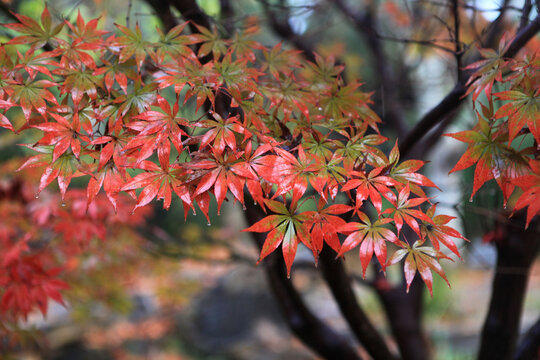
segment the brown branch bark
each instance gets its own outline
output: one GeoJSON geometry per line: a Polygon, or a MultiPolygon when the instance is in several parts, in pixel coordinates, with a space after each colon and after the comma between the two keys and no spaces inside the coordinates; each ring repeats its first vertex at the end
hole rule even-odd
{"type": "Polygon", "coordinates": [[[376,291],[384,309],[394,337],[398,345],[401,356],[403,360],[426,360],[430,358],[430,347],[429,342],[423,330],[421,320],[422,312],[424,285],[422,280],[416,276],[407,294],[405,282],[396,287],[375,286],[376,291]]]}
{"type": "Polygon", "coordinates": [[[332,293],[340,309],[341,313],[346,320],[359,342],[363,345],[369,354],[375,359],[383,360],[388,359],[396,359],[396,355],[392,354],[384,339],[373,325],[358,303],[351,286],[351,280],[341,259],[335,259],[336,253],[326,245],[320,255],[319,264],[322,274],[332,293]]]}
{"type": "Polygon", "coordinates": [[[314,50],[312,45],[305,39],[297,35],[293,30],[288,20],[288,12],[279,16],[271,7],[267,0],[261,0],[262,5],[270,23],[272,29],[277,35],[291,43],[294,47],[303,52],[303,55],[308,61],[315,62],[314,50]]]}
{"type": "Polygon", "coordinates": [[[385,113],[383,117],[383,121],[387,121],[390,126],[395,130],[398,137],[401,138],[407,133],[407,129],[405,121],[403,117],[403,110],[399,105],[398,97],[396,91],[396,85],[398,82],[393,75],[393,70],[388,63],[388,58],[384,52],[383,45],[379,35],[376,30],[375,15],[372,9],[363,14],[355,12],[351,9],[341,0],[335,0],[331,2],[342,12],[342,14],[351,21],[356,28],[364,37],[371,51],[372,63],[380,78],[380,83],[384,98],[385,113]]]}
{"type": "MultiPolygon", "coordinates": [[[[274,295],[291,330],[307,346],[320,355],[327,359],[357,360],[361,358],[344,337],[336,332],[330,327],[315,316],[308,308],[290,280],[287,276],[282,252],[276,251],[265,259],[264,264],[268,281],[274,295]]],[[[171,0],[172,4],[180,11],[184,18],[207,27],[211,24],[206,16],[201,11],[192,0],[183,1],[177,0],[171,0]],[[202,18],[206,18],[205,23],[197,22],[202,18]]],[[[250,204],[244,214],[250,225],[260,220],[264,215],[259,207],[250,204]]],[[[263,234],[253,233],[253,238],[259,248],[263,246],[265,238],[263,234]]]]}
{"type": "MultiPolygon", "coordinates": [[[[291,281],[287,276],[282,253],[279,251],[275,251],[265,259],[264,263],[267,279],[274,295],[290,328],[296,336],[300,339],[310,348],[318,354],[326,359],[346,360],[351,359],[360,359],[360,357],[343,336],[337,333],[331,328],[315,316],[307,307],[299,294],[294,287],[291,281]]],[[[264,215],[259,207],[249,204],[245,214],[247,221],[251,225],[263,218],[264,215]]],[[[265,239],[264,235],[254,232],[253,237],[258,247],[261,249],[265,239]]]]}
{"type": "Polygon", "coordinates": [[[513,360],[524,360],[533,359],[537,356],[540,356],[540,317],[530,328],[524,336],[517,348],[513,360]]]}
{"type": "MultiPolygon", "coordinates": [[[[402,157],[406,156],[417,142],[434,127],[442,121],[443,121],[446,115],[455,110],[462,104],[465,98],[463,97],[467,90],[467,87],[463,81],[459,81],[454,87],[437,105],[425,114],[400,145],[400,150],[402,157]]],[[[504,56],[509,58],[514,57],[521,48],[533,37],[540,31],[540,16],[537,16],[534,20],[516,34],[516,36],[504,56]]]]}
{"type": "Polygon", "coordinates": [[[540,219],[533,220],[528,229],[524,231],[525,220],[525,212],[519,212],[514,219],[506,225],[506,237],[495,244],[497,251],[497,262],[492,287],[491,301],[482,331],[478,360],[488,360],[497,359],[506,360],[512,359],[519,331],[519,325],[531,267],[540,249],[540,219]]]}
{"type": "Polygon", "coordinates": [[[156,15],[161,21],[164,29],[168,31],[174,27],[179,24],[178,19],[174,15],[171,10],[170,6],[169,1],[157,0],[145,0],[153,9],[156,15]]]}

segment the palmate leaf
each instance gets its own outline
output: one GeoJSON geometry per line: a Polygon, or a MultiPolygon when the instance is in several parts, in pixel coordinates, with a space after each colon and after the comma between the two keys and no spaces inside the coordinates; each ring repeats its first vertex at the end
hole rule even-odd
{"type": "MultiPolygon", "coordinates": [[[[478,123],[474,129],[452,134],[444,134],[460,141],[465,142],[469,144],[466,151],[458,161],[450,173],[468,168],[469,167],[475,165],[473,188],[471,195],[471,199],[481,186],[489,180],[504,174],[496,171],[498,162],[502,155],[510,151],[506,145],[508,135],[503,132],[497,132],[490,127],[488,122],[478,114],[478,123]]],[[[505,198],[508,198],[509,194],[505,194],[505,198]]]]}
{"type": "Polygon", "coordinates": [[[440,242],[461,259],[461,256],[457,247],[453,239],[451,238],[457,238],[469,241],[457,231],[446,224],[451,221],[454,217],[443,215],[435,215],[437,204],[433,204],[428,210],[425,215],[430,219],[421,223],[421,239],[429,239],[436,251],[440,251],[440,242]]]}
{"type": "Polygon", "coordinates": [[[127,61],[134,56],[138,71],[140,71],[149,49],[151,49],[151,44],[143,39],[141,29],[137,23],[135,30],[132,30],[120,24],[114,24],[125,36],[119,36],[116,40],[116,45],[120,47],[119,62],[122,63],[127,61]]]}
{"type": "Polygon", "coordinates": [[[386,241],[398,244],[398,238],[392,231],[384,226],[392,221],[390,218],[380,218],[372,223],[367,215],[359,211],[356,212],[362,222],[361,223],[355,222],[348,223],[340,228],[338,232],[349,234],[341,246],[337,256],[342,256],[347,252],[359,245],[359,254],[364,278],[368,266],[374,254],[375,254],[383,270],[386,268],[387,252],[386,241]]]}
{"type": "Polygon", "coordinates": [[[354,209],[348,205],[340,204],[333,204],[325,208],[326,202],[322,197],[318,200],[317,211],[306,211],[305,213],[308,218],[305,223],[306,230],[309,230],[309,234],[311,238],[312,249],[316,263],[317,263],[319,253],[323,250],[323,243],[327,243],[337,254],[339,252],[341,245],[338,236],[338,230],[345,226],[346,221],[340,216],[354,209]]]}
{"type": "Polygon", "coordinates": [[[158,63],[162,61],[167,55],[173,59],[181,57],[196,59],[195,53],[191,49],[189,46],[200,42],[201,40],[197,35],[182,34],[184,29],[188,23],[186,22],[173,27],[167,34],[163,33],[160,28],[156,28],[156,30],[160,36],[159,42],[155,44],[156,48],[155,52],[158,59],[158,63]]]}
{"type": "Polygon", "coordinates": [[[288,208],[284,203],[273,200],[265,200],[265,204],[274,214],[266,217],[242,231],[247,232],[269,232],[262,247],[258,263],[275,250],[281,245],[284,258],[287,269],[287,275],[290,276],[290,272],[296,253],[299,242],[303,242],[308,248],[312,248],[311,242],[303,223],[308,219],[308,214],[304,213],[296,214],[296,204],[292,203],[288,208]]]}
{"type": "Polygon", "coordinates": [[[402,242],[400,242],[402,249],[397,250],[388,260],[387,266],[393,265],[405,258],[404,267],[404,272],[407,285],[407,293],[417,271],[419,272],[421,277],[427,286],[431,296],[433,296],[433,277],[431,271],[433,271],[443,278],[450,288],[450,285],[442,268],[438,261],[440,258],[449,259],[446,255],[430,247],[422,246],[423,242],[421,241],[416,241],[411,248],[409,244],[402,242]]]}
{"type": "Polygon", "coordinates": [[[19,14],[13,14],[21,23],[5,24],[3,25],[25,35],[16,37],[10,40],[7,44],[30,44],[35,49],[43,47],[47,42],[61,31],[64,24],[61,23],[53,27],[51,17],[46,5],[41,15],[41,25],[36,21],[30,17],[19,14]]]}
{"type": "Polygon", "coordinates": [[[503,57],[512,42],[507,32],[501,39],[498,50],[488,49],[479,49],[480,53],[485,60],[481,60],[467,66],[465,69],[477,69],[470,77],[466,84],[468,87],[466,95],[473,93],[473,104],[475,103],[479,95],[484,91],[489,101],[491,98],[493,85],[495,81],[501,82],[503,73],[508,67],[508,60],[503,57]]]}
{"type": "Polygon", "coordinates": [[[148,171],[137,175],[130,181],[124,184],[120,190],[125,191],[130,191],[142,188],[133,212],[138,208],[147,205],[155,198],[158,200],[163,199],[163,209],[169,209],[172,199],[172,194],[176,193],[180,199],[187,203],[191,203],[191,198],[178,173],[168,171],[168,166],[164,169],[149,161],[144,161],[139,164],[140,168],[148,171]]]}
{"type": "Polygon", "coordinates": [[[509,132],[508,141],[509,145],[519,132],[527,125],[529,129],[534,136],[537,142],[540,143],[540,88],[534,89],[531,88],[527,89],[523,89],[525,92],[517,90],[510,90],[494,94],[498,100],[506,100],[510,102],[500,107],[495,114],[496,118],[501,118],[508,117],[508,128],[509,132]]]}
{"type": "Polygon", "coordinates": [[[244,185],[247,179],[256,180],[257,176],[234,167],[239,160],[238,155],[227,152],[220,154],[214,149],[211,154],[206,154],[196,157],[184,165],[184,167],[194,171],[190,176],[196,187],[194,194],[196,196],[206,193],[213,188],[218,207],[218,216],[220,213],[221,206],[225,198],[228,190],[232,193],[235,199],[244,205],[244,185]]]}
{"type": "Polygon", "coordinates": [[[526,228],[528,227],[533,217],[540,214],[540,161],[531,159],[529,165],[531,170],[530,174],[519,177],[513,180],[513,183],[521,188],[523,192],[518,199],[515,205],[515,210],[519,210],[527,207],[527,213],[526,228]]]}
{"type": "Polygon", "coordinates": [[[45,117],[47,110],[47,101],[53,104],[58,105],[56,98],[48,89],[49,88],[57,86],[57,84],[51,81],[45,80],[37,80],[33,81],[28,81],[21,83],[10,84],[11,93],[8,99],[11,103],[17,104],[21,107],[26,118],[29,121],[32,109],[36,111],[44,117],[45,117]]]}
{"type": "Polygon", "coordinates": [[[397,182],[390,177],[380,174],[385,168],[380,167],[372,170],[366,175],[363,171],[359,172],[353,172],[354,178],[346,182],[342,187],[342,191],[348,191],[356,188],[356,194],[355,203],[357,208],[360,208],[365,200],[369,198],[379,215],[382,210],[382,196],[394,204],[395,200],[395,196],[389,187],[395,186],[397,182]]]}
{"type": "Polygon", "coordinates": [[[393,219],[397,230],[397,234],[399,234],[404,222],[412,228],[418,236],[421,236],[418,220],[428,223],[432,223],[432,219],[418,209],[418,206],[430,199],[423,197],[409,198],[410,194],[409,183],[404,188],[400,189],[395,206],[393,203],[393,208],[389,208],[381,214],[392,214],[393,219]]]}

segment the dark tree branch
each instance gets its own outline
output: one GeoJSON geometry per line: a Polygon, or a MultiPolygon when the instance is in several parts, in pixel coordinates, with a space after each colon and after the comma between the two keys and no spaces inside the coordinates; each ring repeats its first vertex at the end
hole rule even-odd
{"type": "Polygon", "coordinates": [[[177,9],[185,19],[191,21],[190,27],[193,32],[198,32],[196,28],[192,24],[196,24],[210,29],[211,23],[209,16],[200,8],[195,0],[168,0],[171,6],[177,9]]]}
{"type": "Polygon", "coordinates": [[[532,9],[532,1],[530,0],[525,0],[522,11],[522,14],[520,19],[519,30],[526,26],[528,22],[530,13],[532,9]]]}
{"type": "MultiPolygon", "coordinates": [[[[430,358],[430,346],[428,340],[423,331],[421,322],[424,286],[423,281],[417,276],[413,281],[407,294],[405,282],[398,286],[393,287],[381,285],[374,287],[382,304],[393,335],[397,343],[403,360],[425,360],[430,358]]],[[[380,284],[386,284],[386,279],[382,278],[380,284]]]]}
{"type": "Polygon", "coordinates": [[[171,11],[171,7],[170,6],[169,1],[159,0],[146,0],[147,3],[153,8],[156,15],[161,21],[165,31],[168,31],[174,27],[179,24],[178,20],[171,11]]]}
{"type": "Polygon", "coordinates": [[[261,3],[268,18],[272,29],[278,36],[288,41],[297,49],[302,51],[306,59],[315,63],[314,48],[306,39],[302,38],[295,33],[288,21],[288,9],[283,8],[280,12],[282,15],[281,17],[274,11],[267,0],[261,0],[261,3]]]}
{"type": "Polygon", "coordinates": [[[360,33],[363,34],[368,45],[371,50],[372,62],[379,76],[383,94],[386,101],[384,102],[386,110],[382,121],[387,121],[390,126],[394,128],[398,137],[403,137],[407,132],[406,124],[402,115],[403,111],[399,105],[398,97],[396,91],[396,84],[398,83],[394,77],[393,72],[387,61],[388,58],[384,52],[383,46],[381,42],[381,36],[376,32],[375,16],[373,8],[365,13],[358,13],[349,8],[342,0],[335,0],[331,2],[342,12],[345,17],[349,19],[360,33]]]}
{"type": "Polygon", "coordinates": [[[453,32],[454,30],[455,50],[455,54],[457,74],[457,81],[462,81],[461,76],[462,78],[462,56],[463,54],[462,49],[462,45],[460,41],[460,25],[459,8],[459,4],[458,0],[452,0],[452,10],[454,21],[454,27],[453,32]]]}
{"type": "MultiPolygon", "coordinates": [[[[339,334],[315,316],[306,305],[292,283],[287,277],[282,252],[276,251],[264,261],[267,278],[273,293],[291,330],[307,346],[320,355],[328,359],[358,360],[360,358],[355,349],[351,347],[346,338],[339,334]]],[[[180,11],[183,17],[208,28],[210,23],[206,16],[197,6],[194,0],[181,1],[177,0],[171,0],[173,5],[180,11]],[[204,17],[205,21],[200,22],[204,17]]],[[[262,219],[264,215],[259,207],[254,205],[249,205],[245,213],[245,217],[250,225],[262,219]]],[[[265,240],[264,235],[257,233],[252,233],[253,238],[260,249],[263,245],[265,240]]],[[[216,97],[216,102],[220,101],[216,97]]]]}
{"type": "Polygon", "coordinates": [[[540,317],[530,328],[524,336],[522,340],[518,346],[513,359],[516,360],[523,360],[534,359],[535,357],[540,355],[540,317]]]}
{"type": "Polygon", "coordinates": [[[506,236],[495,244],[497,252],[497,264],[493,281],[491,299],[488,312],[485,320],[481,336],[481,341],[478,360],[490,360],[495,359],[508,360],[512,358],[519,332],[519,325],[531,267],[540,248],[540,219],[533,220],[528,229],[524,231],[525,220],[525,212],[520,212],[505,227],[506,236]],[[510,267],[515,271],[500,271],[510,267]]]}
{"type": "Polygon", "coordinates": [[[320,255],[319,264],[322,274],[332,293],[340,309],[341,313],[346,320],[359,342],[363,345],[369,354],[375,359],[385,360],[386,359],[396,359],[396,357],[392,354],[383,338],[372,324],[358,303],[355,295],[351,286],[351,280],[341,259],[335,259],[336,253],[326,245],[320,255]]]}
{"type": "MultiPolygon", "coordinates": [[[[465,99],[463,95],[467,92],[467,87],[463,81],[459,81],[454,87],[445,97],[442,101],[429,111],[422,118],[412,130],[401,144],[400,151],[404,158],[409,153],[417,142],[435,126],[444,120],[445,116],[459,107],[465,99]]],[[[520,31],[516,35],[510,46],[504,55],[508,58],[514,57],[517,53],[540,29],[540,16],[537,16],[533,21],[520,31]]]]}
{"type": "MultiPolygon", "coordinates": [[[[282,253],[279,251],[275,251],[265,259],[264,264],[267,278],[273,293],[291,330],[309,347],[321,356],[327,359],[345,360],[352,359],[360,359],[356,352],[350,345],[346,339],[320,320],[309,310],[289,279],[287,277],[282,253]]],[[[264,215],[259,207],[253,205],[249,205],[245,214],[249,224],[251,225],[263,218],[264,215]]],[[[262,248],[265,239],[264,235],[257,233],[252,233],[253,237],[259,248],[262,248]]]]}
{"type": "Polygon", "coordinates": [[[227,33],[229,34],[233,34],[234,32],[234,24],[232,20],[233,20],[234,14],[234,9],[232,5],[230,0],[220,0],[220,12],[221,20],[227,33]]]}

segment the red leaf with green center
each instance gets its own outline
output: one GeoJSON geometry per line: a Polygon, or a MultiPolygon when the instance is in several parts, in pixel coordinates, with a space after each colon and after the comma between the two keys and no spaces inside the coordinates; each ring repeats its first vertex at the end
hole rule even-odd
{"type": "Polygon", "coordinates": [[[125,62],[134,56],[138,71],[140,71],[142,64],[146,57],[148,49],[150,49],[150,43],[144,40],[143,41],[141,29],[137,23],[136,27],[134,31],[120,24],[114,24],[125,36],[121,36],[116,39],[116,45],[121,48],[119,62],[121,63],[125,62]]]}
{"type": "Polygon", "coordinates": [[[474,130],[470,130],[452,134],[445,135],[469,144],[468,148],[451,171],[450,173],[468,168],[469,167],[475,165],[475,170],[473,188],[471,195],[471,199],[484,183],[491,179],[495,178],[495,173],[500,154],[506,152],[507,148],[506,144],[507,138],[504,133],[496,132],[490,127],[487,121],[478,114],[478,123],[474,130]]]}
{"type": "Polygon", "coordinates": [[[341,256],[355,247],[360,245],[359,253],[363,271],[363,277],[365,277],[365,273],[374,253],[382,267],[385,271],[386,263],[386,241],[397,243],[399,238],[390,230],[383,226],[392,220],[385,218],[379,219],[372,223],[368,216],[363,213],[358,211],[357,213],[363,223],[354,222],[348,223],[338,230],[343,233],[349,234],[343,243],[337,256],[341,256]]]}
{"type": "Polygon", "coordinates": [[[275,250],[281,245],[287,269],[288,276],[290,276],[290,272],[296,253],[299,241],[302,241],[308,248],[312,248],[312,246],[304,224],[309,215],[305,213],[296,214],[296,203],[291,204],[290,211],[283,203],[273,200],[265,200],[265,205],[276,214],[268,216],[242,231],[261,232],[266,232],[270,230],[262,247],[258,263],[275,250]]]}
{"type": "Polygon", "coordinates": [[[421,224],[421,239],[429,239],[436,251],[440,251],[440,242],[460,258],[461,256],[457,247],[453,239],[451,238],[460,238],[467,241],[467,239],[454,229],[446,225],[451,220],[455,218],[453,217],[445,215],[434,215],[436,210],[436,203],[426,212],[427,217],[430,218],[430,221],[426,221],[421,224]]]}
{"type": "Polygon", "coordinates": [[[513,180],[513,183],[521,188],[523,192],[516,202],[515,210],[519,210],[528,207],[527,212],[527,218],[526,227],[528,227],[532,218],[540,213],[540,161],[531,159],[529,163],[531,171],[531,173],[517,178],[513,180]]]}
{"type": "Polygon", "coordinates": [[[33,48],[37,49],[43,47],[50,39],[58,34],[62,30],[63,22],[53,27],[50,14],[46,5],[41,15],[41,25],[36,21],[28,16],[17,14],[13,14],[21,23],[3,24],[3,25],[11,29],[26,35],[16,37],[9,41],[8,44],[31,44],[33,48]]]}
{"type": "Polygon", "coordinates": [[[403,242],[399,242],[403,249],[397,250],[388,260],[387,266],[390,266],[400,261],[406,256],[404,264],[404,272],[407,285],[407,292],[408,292],[417,270],[426,284],[431,296],[433,296],[433,280],[431,271],[433,271],[443,278],[450,288],[450,285],[441,266],[437,260],[442,258],[449,259],[447,256],[429,247],[421,246],[423,242],[417,241],[411,246],[403,242]]]}
{"type": "Polygon", "coordinates": [[[384,211],[383,214],[392,214],[392,215],[397,231],[398,236],[404,221],[413,229],[418,236],[421,236],[420,229],[417,219],[421,220],[428,223],[432,223],[432,220],[428,216],[418,209],[421,204],[429,199],[424,197],[413,198],[409,198],[410,194],[409,183],[403,188],[401,189],[398,195],[396,203],[393,208],[390,208],[384,211]]]}
{"type": "Polygon", "coordinates": [[[540,143],[540,116],[540,89],[534,89],[530,87],[522,90],[526,92],[515,90],[509,90],[495,94],[498,100],[506,100],[510,101],[499,108],[495,114],[496,118],[508,117],[508,128],[509,132],[508,141],[509,145],[519,132],[523,129],[526,124],[535,137],[537,143],[540,143]]]}
{"type": "Polygon", "coordinates": [[[325,208],[326,203],[323,198],[319,198],[317,207],[317,211],[309,211],[305,212],[308,218],[305,223],[305,228],[310,231],[312,249],[316,263],[319,255],[323,248],[323,243],[326,242],[334,251],[339,252],[341,245],[338,236],[338,230],[342,228],[347,222],[338,216],[350,211],[354,209],[349,206],[341,204],[334,204],[325,208]]]}
{"type": "Polygon", "coordinates": [[[27,120],[31,119],[30,118],[32,108],[34,109],[44,117],[46,116],[47,108],[47,104],[45,100],[53,104],[58,105],[56,98],[47,88],[58,86],[56,83],[46,80],[35,80],[37,81],[26,82],[23,84],[12,84],[11,86],[12,92],[8,100],[12,103],[16,103],[20,105],[27,120]]]}
{"type": "Polygon", "coordinates": [[[382,210],[382,199],[381,195],[394,204],[395,200],[395,196],[388,186],[394,186],[398,183],[393,179],[387,176],[381,175],[383,168],[375,168],[366,176],[364,172],[353,172],[353,175],[357,177],[350,180],[345,183],[342,188],[342,191],[348,191],[356,188],[356,208],[360,208],[365,200],[369,198],[377,211],[380,214],[382,210]]]}

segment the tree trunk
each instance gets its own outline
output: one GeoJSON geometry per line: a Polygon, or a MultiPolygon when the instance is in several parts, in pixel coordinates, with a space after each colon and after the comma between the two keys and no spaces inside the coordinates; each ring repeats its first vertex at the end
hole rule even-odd
{"type": "Polygon", "coordinates": [[[538,231],[540,221],[538,219],[532,222],[527,230],[524,230],[524,219],[525,215],[522,211],[506,227],[506,237],[496,243],[497,255],[497,263],[492,288],[492,294],[490,304],[481,335],[481,343],[478,358],[480,360],[503,360],[512,359],[518,336],[521,315],[531,267],[540,247],[540,237],[538,231]]]}

